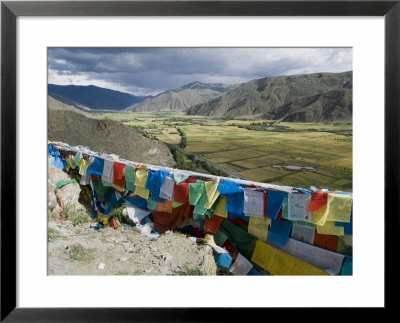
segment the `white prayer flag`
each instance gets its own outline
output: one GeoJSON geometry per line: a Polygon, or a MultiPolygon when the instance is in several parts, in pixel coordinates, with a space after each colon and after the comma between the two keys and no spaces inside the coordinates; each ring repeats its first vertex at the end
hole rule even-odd
{"type": "Polygon", "coordinates": [[[311,196],[311,194],[298,194],[294,193],[288,195],[288,219],[292,221],[300,221],[311,222],[311,213],[307,211],[309,203],[311,196]]]}
{"type": "Polygon", "coordinates": [[[340,254],[299,241],[289,238],[288,243],[282,247],[277,248],[293,256],[311,264],[319,268],[324,270],[333,275],[339,274],[342,267],[343,261],[345,256],[340,254]]]}
{"type": "Polygon", "coordinates": [[[264,215],[264,192],[249,190],[244,189],[244,207],[243,212],[246,214],[263,217],[264,215]]]}
{"type": "Polygon", "coordinates": [[[166,199],[170,201],[174,200],[173,199],[173,195],[174,187],[175,182],[173,178],[169,177],[167,177],[162,185],[160,189],[160,195],[159,193],[160,198],[166,199]]]}
{"type": "Polygon", "coordinates": [[[90,175],[83,175],[81,176],[80,185],[86,185],[90,184],[90,175]]]}
{"type": "Polygon", "coordinates": [[[104,165],[103,172],[102,176],[110,177],[113,169],[114,160],[104,159],[104,165]]]}
{"type": "Polygon", "coordinates": [[[134,205],[126,201],[125,200],[125,204],[129,218],[136,223],[137,222],[141,221],[141,220],[152,212],[145,210],[141,209],[134,205]]]}
{"type": "Polygon", "coordinates": [[[243,256],[239,253],[236,260],[230,268],[229,271],[233,274],[237,276],[242,275],[247,275],[250,270],[252,269],[253,265],[243,256]]]}
{"type": "Polygon", "coordinates": [[[315,228],[301,225],[298,225],[294,223],[292,227],[291,236],[293,239],[304,242],[309,244],[313,244],[314,239],[315,235],[315,228]]]}

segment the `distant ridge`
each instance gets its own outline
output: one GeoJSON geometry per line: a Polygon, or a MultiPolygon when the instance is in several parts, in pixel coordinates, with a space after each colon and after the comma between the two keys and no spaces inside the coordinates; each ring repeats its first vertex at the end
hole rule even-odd
{"type": "Polygon", "coordinates": [[[234,117],[253,117],[277,120],[309,122],[316,121],[352,121],[352,71],[340,73],[318,73],[286,76],[268,77],[252,80],[239,86],[228,94],[218,97],[208,102],[193,106],[186,113],[190,115],[225,116],[234,117]]]}
{"type": "Polygon", "coordinates": [[[91,117],[89,113],[85,111],[88,111],[90,109],[84,110],[79,109],[74,106],[66,104],[48,95],[47,106],[49,110],[62,111],[70,111],[84,115],[84,116],[89,118],[91,117]]]}
{"type": "Polygon", "coordinates": [[[99,87],[92,85],[87,86],[71,85],[62,86],[60,85],[48,84],[48,95],[66,104],[74,106],[81,109],[85,109],[89,108],[95,110],[123,110],[127,107],[144,99],[146,97],[140,96],[136,96],[126,93],[109,89],[99,87]]]}
{"type": "Polygon", "coordinates": [[[211,84],[198,82],[194,82],[172,90],[168,90],[153,97],[147,98],[140,102],[133,104],[125,110],[136,112],[169,111],[185,111],[194,105],[205,102],[222,95],[228,93],[236,88],[239,84],[211,84]]]}

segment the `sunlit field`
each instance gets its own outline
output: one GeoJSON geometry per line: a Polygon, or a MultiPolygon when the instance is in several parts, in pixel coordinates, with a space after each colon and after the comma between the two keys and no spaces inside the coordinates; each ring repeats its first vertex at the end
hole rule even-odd
{"type": "Polygon", "coordinates": [[[307,188],[311,186],[333,190],[352,191],[352,125],[346,124],[302,123],[272,123],[266,126],[263,120],[230,120],[199,116],[188,116],[183,113],[173,113],[167,112],[149,113],[111,112],[109,113],[95,113],[96,118],[106,118],[119,121],[126,125],[142,127],[142,131],[155,137],[162,141],[173,144],[180,144],[181,137],[176,128],[182,129],[186,133],[187,139],[186,151],[195,154],[251,180],[259,182],[307,188]],[[262,131],[243,128],[249,126],[256,128],[261,127],[262,131]],[[284,166],[300,166],[295,170],[288,169],[284,166]]]}

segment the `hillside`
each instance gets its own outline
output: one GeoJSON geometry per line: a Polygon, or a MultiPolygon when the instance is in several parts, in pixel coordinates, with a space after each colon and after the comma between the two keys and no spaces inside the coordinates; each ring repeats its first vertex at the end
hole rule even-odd
{"type": "Polygon", "coordinates": [[[71,111],[54,110],[48,109],[48,140],[65,142],[70,145],[81,145],[89,147],[91,150],[99,152],[118,155],[122,158],[136,162],[170,167],[174,165],[174,161],[171,153],[168,147],[162,142],[144,137],[132,128],[112,120],[103,120],[91,119],[71,111]]]}
{"type": "Polygon", "coordinates": [[[148,98],[138,103],[136,103],[127,108],[128,111],[140,112],[159,111],[185,111],[194,105],[202,103],[225,94],[235,89],[238,85],[224,84],[208,84],[199,82],[195,82],[183,86],[177,89],[166,91],[154,97],[148,98]]]}
{"type": "Polygon", "coordinates": [[[279,108],[270,113],[262,114],[261,119],[278,120],[286,122],[319,122],[330,121],[334,122],[338,121],[345,122],[343,121],[352,122],[352,89],[338,89],[335,90],[324,92],[320,94],[297,98],[284,104],[279,108]]]}
{"type": "Polygon", "coordinates": [[[349,114],[343,112],[352,110],[351,102],[352,84],[352,71],[341,73],[320,73],[301,75],[270,77],[252,80],[243,84],[231,92],[205,103],[191,107],[186,113],[190,115],[224,116],[237,117],[254,117],[283,118],[286,120],[310,121],[318,115],[318,112],[310,113],[305,113],[301,110],[310,106],[317,110],[331,111],[328,113],[320,113],[321,121],[332,121],[329,116],[335,116],[339,120],[343,114],[343,118],[348,118],[349,114]],[[334,100],[345,106],[337,106],[337,108],[343,110],[340,114],[332,111],[336,109],[334,100]],[[335,90],[342,90],[344,89],[348,90],[340,94],[334,92],[327,94],[325,93],[335,90]],[[288,113],[280,112],[281,108],[288,113]],[[316,101],[312,104],[313,99],[316,101]]]}
{"type": "Polygon", "coordinates": [[[95,231],[97,220],[92,219],[90,205],[80,204],[84,201],[79,183],[72,183],[57,189],[57,183],[61,180],[70,181],[71,177],[65,172],[56,168],[48,163],[48,209],[47,248],[48,252],[47,275],[153,275],[177,276],[188,275],[206,275],[215,276],[217,267],[214,258],[212,249],[209,245],[193,243],[191,239],[183,234],[170,231],[151,239],[147,236],[141,233],[137,227],[121,226],[117,229],[108,226],[95,231]],[[64,207],[59,206],[61,200],[64,207]],[[102,263],[104,268],[98,267],[102,263]],[[60,219],[56,218],[61,215],[60,219]]]}
{"type": "Polygon", "coordinates": [[[64,103],[50,96],[48,96],[48,100],[47,103],[48,109],[54,110],[57,111],[70,111],[81,114],[89,118],[91,117],[89,113],[88,113],[83,110],[79,109],[75,107],[64,103]]]}
{"type": "Polygon", "coordinates": [[[83,86],[69,85],[65,86],[50,84],[48,84],[48,95],[66,104],[74,106],[81,109],[89,108],[91,109],[122,110],[134,103],[141,101],[144,97],[135,96],[130,94],[113,90],[90,85],[91,86],[83,86]]]}

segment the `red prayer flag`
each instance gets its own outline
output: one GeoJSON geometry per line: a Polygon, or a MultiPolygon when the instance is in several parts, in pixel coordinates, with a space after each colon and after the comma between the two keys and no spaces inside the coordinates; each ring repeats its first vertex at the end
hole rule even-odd
{"type": "Polygon", "coordinates": [[[113,165],[113,184],[119,187],[124,188],[125,186],[125,179],[124,175],[125,169],[125,163],[120,163],[122,162],[115,161],[113,165]]]}
{"type": "Polygon", "coordinates": [[[210,220],[207,216],[206,218],[203,225],[206,230],[211,233],[215,234],[218,230],[220,226],[224,219],[225,218],[215,215],[210,220]]]}
{"type": "Polygon", "coordinates": [[[313,193],[312,193],[308,208],[308,211],[311,212],[317,212],[327,205],[327,203],[328,193],[321,191],[317,191],[313,193]]]}
{"type": "Polygon", "coordinates": [[[330,250],[336,252],[338,251],[338,245],[339,237],[335,235],[319,234],[316,231],[314,237],[313,245],[317,246],[321,248],[330,250]]]}
{"type": "Polygon", "coordinates": [[[175,202],[186,203],[188,203],[189,199],[189,190],[188,183],[181,183],[179,184],[175,184],[174,187],[174,193],[173,197],[175,202]]]}

